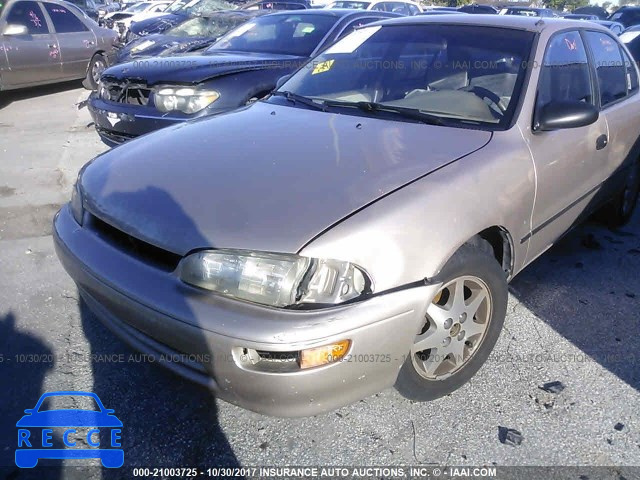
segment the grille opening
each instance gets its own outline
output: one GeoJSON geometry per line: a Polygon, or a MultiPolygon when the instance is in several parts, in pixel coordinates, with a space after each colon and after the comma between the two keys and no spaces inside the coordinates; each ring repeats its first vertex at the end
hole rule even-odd
{"type": "Polygon", "coordinates": [[[145,106],[149,103],[149,99],[151,92],[150,88],[143,84],[131,84],[124,82],[109,81],[108,79],[103,79],[102,82],[104,89],[101,95],[103,99],[126,104],[145,106]]]}
{"type": "Polygon", "coordinates": [[[182,257],[173,253],[138,239],[114,227],[91,214],[88,214],[89,220],[88,227],[104,240],[133,257],[158,268],[170,272],[174,271],[182,257]]]}
{"type": "Polygon", "coordinates": [[[126,133],[112,131],[98,126],[96,126],[96,130],[110,141],[120,144],[125,142],[135,137],[134,135],[124,134],[126,133]]]}
{"type": "Polygon", "coordinates": [[[297,363],[299,360],[299,351],[285,352],[262,351],[258,350],[256,351],[259,356],[261,361],[278,362],[293,362],[297,363]]]}

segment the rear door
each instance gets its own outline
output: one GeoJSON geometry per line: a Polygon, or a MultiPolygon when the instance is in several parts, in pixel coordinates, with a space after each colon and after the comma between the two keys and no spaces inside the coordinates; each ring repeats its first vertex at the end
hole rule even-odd
{"type": "MultiPolygon", "coordinates": [[[[608,135],[607,158],[601,165],[599,181],[603,182],[615,173],[621,173],[618,177],[619,182],[611,182],[608,186],[609,190],[618,188],[620,182],[625,180],[625,169],[621,168],[624,161],[631,152],[635,161],[640,153],[634,145],[640,134],[637,127],[640,116],[639,106],[637,101],[638,89],[638,78],[636,68],[631,60],[615,38],[607,32],[595,31],[584,31],[584,37],[592,55],[598,86],[601,115],[605,117],[608,125],[608,135]]],[[[606,190],[602,193],[614,193],[606,190]]]]}
{"type": "Polygon", "coordinates": [[[1,72],[3,85],[7,87],[27,86],[59,80],[62,76],[60,53],[55,37],[50,31],[47,21],[39,4],[34,1],[25,0],[12,4],[0,25],[1,30],[8,24],[25,26],[28,32],[23,35],[1,35],[0,39],[4,47],[6,58],[6,69],[1,72]]]}
{"type": "Polygon", "coordinates": [[[83,78],[86,73],[86,69],[96,47],[96,39],[94,34],[83,21],[71,9],[61,5],[48,2],[43,2],[45,9],[53,25],[57,39],[57,43],[61,52],[62,66],[62,74],[65,79],[70,79],[83,78]]]}

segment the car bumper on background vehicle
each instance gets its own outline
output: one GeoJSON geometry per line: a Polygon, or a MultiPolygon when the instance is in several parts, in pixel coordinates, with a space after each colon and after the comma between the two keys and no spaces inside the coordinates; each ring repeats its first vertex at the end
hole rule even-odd
{"type": "Polygon", "coordinates": [[[440,285],[428,285],[400,290],[348,305],[325,309],[301,311],[270,308],[226,298],[187,285],[180,281],[173,268],[161,268],[144,261],[88,224],[81,228],[74,220],[67,204],[54,218],[54,240],[57,253],[65,269],[77,284],[81,295],[91,310],[115,333],[135,349],[154,356],[155,361],[176,373],[211,389],[221,399],[260,413],[287,417],[311,415],[332,410],[394,385],[398,374],[418,330],[423,323],[428,299],[434,296],[440,285]],[[345,340],[351,340],[350,350],[341,361],[303,370],[295,360],[300,351],[345,340]]]}
{"type": "Polygon", "coordinates": [[[89,100],[88,107],[96,129],[102,141],[109,146],[116,146],[130,139],[173,124],[185,121],[185,118],[170,116],[158,116],[158,111],[154,107],[140,106],[133,108],[129,105],[103,101],[92,94],[89,100]]]}
{"type": "Polygon", "coordinates": [[[201,115],[187,115],[180,112],[173,112],[169,114],[162,114],[152,106],[134,106],[124,103],[108,102],[98,98],[95,92],[90,95],[87,105],[97,131],[104,143],[112,147],[120,144],[128,140],[165,127],[191,119],[199,117],[201,115]]]}

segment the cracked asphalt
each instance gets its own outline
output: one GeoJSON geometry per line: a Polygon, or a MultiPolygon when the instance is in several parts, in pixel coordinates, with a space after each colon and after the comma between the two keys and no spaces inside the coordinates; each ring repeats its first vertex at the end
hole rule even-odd
{"type": "MultiPolygon", "coordinates": [[[[303,419],[268,418],[219,401],[208,392],[138,358],[79,304],[76,288],[54,255],[51,234],[52,215],[67,200],[79,167],[106,148],[99,141],[87,112],[73,106],[88,94],[76,83],[0,95],[0,471],[10,478],[27,478],[29,473],[15,468],[16,423],[24,409],[33,407],[42,392],[57,390],[93,390],[123,422],[124,466],[315,465],[587,465],[640,466],[640,242],[640,214],[623,230],[611,231],[594,222],[579,227],[513,281],[504,331],[490,360],[470,383],[447,397],[425,404],[410,402],[391,389],[331,413],[303,419]],[[499,426],[514,429],[523,435],[520,445],[499,442],[499,426]],[[555,394],[539,388],[547,382],[562,382],[555,394]]],[[[58,462],[48,474],[61,478],[72,477],[74,461],[58,462]]],[[[105,473],[93,468],[84,477],[101,478],[105,473]]],[[[130,469],[111,474],[128,479],[130,469]]]]}

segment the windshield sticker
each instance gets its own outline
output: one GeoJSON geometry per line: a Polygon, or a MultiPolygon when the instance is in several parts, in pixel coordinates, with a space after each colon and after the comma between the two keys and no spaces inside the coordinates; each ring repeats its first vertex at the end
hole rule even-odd
{"type": "Polygon", "coordinates": [[[605,51],[610,52],[617,50],[617,47],[615,47],[613,41],[608,37],[604,37],[604,36],[599,38],[601,44],[605,51]]]}
{"type": "Polygon", "coordinates": [[[323,62],[321,62],[314,66],[313,70],[311,74],[314,75],[319,73],[323,73],[329,71],[334,63],[334,62],[333,58],[332,60],[328,60],[323,62]]]}
{"type": "Polygon", "coordinates": [[[572,41],[567,38],[564,39],[564,40],[568,50],[572,51],[576,51],[578,50],[577,45],[577,40],[574,40],[572,41]]]}
{"type": "Polygon", "coordinates": [[[36,27],[41,28],[42,26],[41,21],[37,15],[32,11],[30,11],[29,14],[30,20],[34,25],[36,27]]]}
{"type": "Polygon", "coordinates": [[[379,25],[375,27],[368,27],[359,29],[348,35],[324,52],[328,55],[337,54],[348,54],[352,53],[381,28],[379,25]]]}
{"type": "Polygon", "coordinates": [[[631,31],[629,32],[624,32],[619,38],[622,42],[627,43],[631,42],[633,40],[640,35],[640,31],[631,31]]]}

